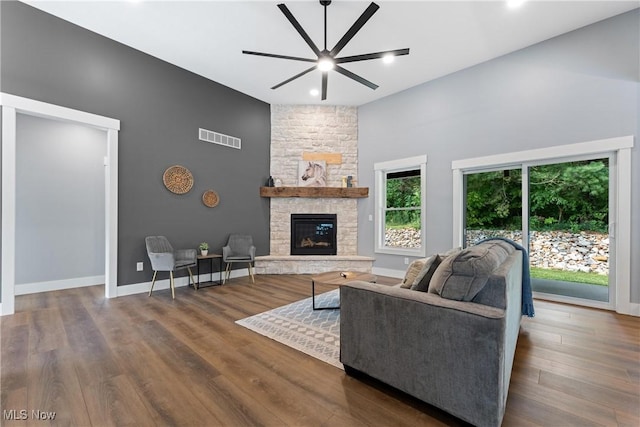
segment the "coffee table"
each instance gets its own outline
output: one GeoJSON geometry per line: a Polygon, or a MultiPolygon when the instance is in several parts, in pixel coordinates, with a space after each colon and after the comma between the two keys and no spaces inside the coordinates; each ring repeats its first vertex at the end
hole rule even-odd
{"type": "Polygon", "coordinates": [[[339,286],[341,286],[349,282],[357,280],[360,281],[374,282],[377,280],[377,276],[369,273],[344,271],[333,271],[319,274],[311,276],[312,284],[312,306],[313,310],[334,309],[339,309],[341,306],[320,307],[316,307],[315,302],[315,284],[318,283],[339,286]]]}

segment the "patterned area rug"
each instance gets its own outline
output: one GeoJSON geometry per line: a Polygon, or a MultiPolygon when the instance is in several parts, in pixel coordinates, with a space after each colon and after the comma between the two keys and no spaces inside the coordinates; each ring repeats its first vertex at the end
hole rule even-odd
{"type": "MultiPolygon", "coordinates": [[[[340,310],[312,310],[312,298],[302,300],[234,322],[242,326],[339,368],[344,369],[339,360],[340,345],[339,336],[340,310]]],[[[316,307],[326,307],[339,305],[339,288],[316,296],[316,307]]]]}

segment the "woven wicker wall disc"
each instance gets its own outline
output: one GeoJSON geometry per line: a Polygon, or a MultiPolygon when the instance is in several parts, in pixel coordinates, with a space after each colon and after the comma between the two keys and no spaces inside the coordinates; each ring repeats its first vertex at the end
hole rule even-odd
{"type": "Polygon", "coordinates": [[[168,190],[176,194],[184,194],[190,191],[193,186],[194,182],[193,176],[187,168],[179,165],[175,165],[168,168],[163,175],[163,183],[168,190]]]}
{"type": "Polygon", "coordinates": [[[202,199],[204,204],[208,207],[212,208],[218,205],[219,201],[219,197],[217,193],[213,190],[208,190],[203,193],[202,199]]]}

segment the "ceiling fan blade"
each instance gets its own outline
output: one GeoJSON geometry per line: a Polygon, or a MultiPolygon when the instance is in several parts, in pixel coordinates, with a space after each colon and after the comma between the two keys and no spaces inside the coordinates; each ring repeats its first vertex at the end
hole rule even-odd
{"type": "Polygon", "coordinates": [[[356,74],[337,65],[336,65],[334,69],[336,71],[374,90],[378,88],[379,86],[367,80],[356,74]]]}
{"type": "Polygon", "coordinates": [[[328,73],[329,72],[323,72],[322,75],[322,93],[321,100],[326,100],[327,96],[328,73]]]}
{"type": "Polygon", "coordinates": [[[278,4],[277,6],[294,27],[313,51],[316,55],[320,56],[320,51],[318,48],[287,7],[285,4],[278,4]]]}
{"type": "Polygon", "coordinates": [[[243,50],[242,53],[245,54],[261,56],[276,58],[283,59],[294,60],[308,62],[317,62],[317,59],[313,59],[297,57],[283,55],[258,52],[250,51],[243,50]]]}
{"type": "Polygon", "coordinates": [[[280,83],[272,87],[271,89],[276,89],[300,77],[316,69],[317,68],[314,64],[314,66],[280,83]]]}
{"type": "Polygon", "coordinates": [[[387,55],[398,56],[405,55],[409,55],[409,48],[401,49],[391,50],[373,53],[357,55],[339,58],[335,58],[335,63],[343,63],[354,62],[358,61],[376,59],[381,58],[387,55]]]}
{"type": "Polygon", "coordinates": [[[379,6],[372,2],[362,14],[351,27],[338,42],[331,51],[329,56],[335,57],[344,47],[355,35],[373,15],[379,8],[379,6]]]}

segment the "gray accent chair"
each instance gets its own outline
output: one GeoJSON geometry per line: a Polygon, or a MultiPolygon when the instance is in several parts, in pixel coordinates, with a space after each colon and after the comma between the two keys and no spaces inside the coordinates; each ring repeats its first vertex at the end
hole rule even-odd
{"type": "Polygon", "coordinates": [[[253,269],[253,265],[255,258],[255,254],[256,248],[253,244],[252,236],[248,235],[235,234],[231,234],[226,245],[222,249],[223,252],[222,257],[226,265],[225,272],[225,277],[223,281],[223,284],[229,279],[231,270],[231,264],[240,262],[248,264],[248,271],[253,283],[255,283],[253,269]]]}
{"type": "Polygon", "coordinates": [[[197,253],[196,249],[184,249],[174,250],[168,239],[164,236],[149,236],[145,238],[147,253],[154,271],[149,296],[151,295],[155,282],[158,271],[168,271],[170,275],[170,286],[173,299],[175,296],[175,288],[173,271],[187,268],[192,284],[196,290],[197,286],[192,274],[191,267],[196,266],[197,260],[197,253]]]}

